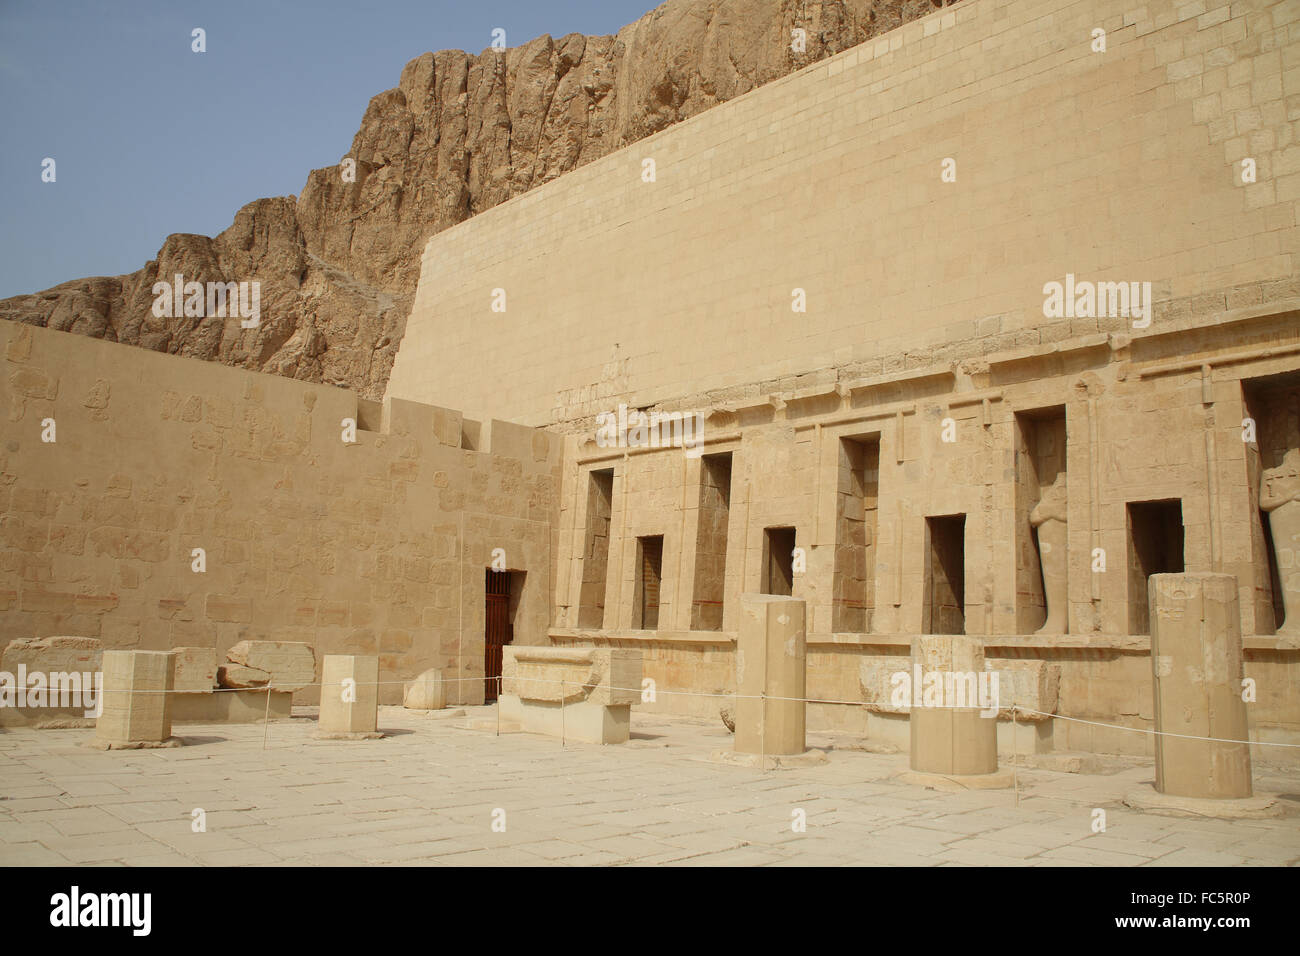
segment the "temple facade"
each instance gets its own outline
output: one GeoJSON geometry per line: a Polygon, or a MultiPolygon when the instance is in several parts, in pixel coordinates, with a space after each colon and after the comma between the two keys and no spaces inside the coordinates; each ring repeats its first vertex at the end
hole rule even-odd
{"type": "MultiPolygon", "coordinates": [[[[1136,4],[1122,0],[965,0],[651,136],[432,237],[386,400],[8,323],[0,331],[0,625],[7,640],[79,634],[114,649],[229,648],[246,639],[308,643],[323,654],[378,655],[381,703],[398,702],[402,682],[436,668],[453,704],[495,699],[507,646],[641,650],[644,709],[715,718],[736,692],[743,595],[790,595],[806,602],[808,730],[835,729],[906,747],[909,710],[890,693],[917,634],[978,636],[986,669],[999,673],[999,748],[1152,754],[1151,575],[1185,571],[1233,575],[1238,591],[1249,733],[1258,741],[1300,743],[1300,120],[1300,8],[1287,2],[1136,4]]],[[[1277,747],[1255,759],[1295,762],[1277,747]]]]}

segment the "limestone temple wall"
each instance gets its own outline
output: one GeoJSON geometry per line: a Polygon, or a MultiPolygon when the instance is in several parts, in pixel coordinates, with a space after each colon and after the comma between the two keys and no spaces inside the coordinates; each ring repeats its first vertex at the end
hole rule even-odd
{"type": "MultiPolygon", "coordinates": [[[[101,638],[108,649],[166,649],[176,646],[215,647],[219,661],[231,645],[248,638],[313,643],[319,667],[323,654],[379,654],[381,682],[407,680],[428,667],[442,667],[448,677],[482,677],[484,666],[485,575],[495,548],[503,548],[506,568],[524,572],[513,607],[515,643],[545,643],[551,586],[553,510],[561,441],[543,432],[503,422],[473,423],[454,411],[400,401],[362,403],[350,392],[8,322],[0,324],[0,639],[69,635],[101,638]],[[356,443],[344,444],[341,421],[357,419],[356,443]],[[192,571],[194,548],[206,551],[206,572],[192,571]],[[54,442],[42,442],[45,419],[55,420],[54,442]]],[[[482,702],[481,680],[449,687],[450,702],[482,702]]],[[[383,701],[401,702],[401,686],[384,686],[383,701]]],[[[300,691],[298,702],[313,702],[316,691],[300,691]]]]}
{"type": "MultiPolygon", "coordinates": [[[[219,654],[244,637],[311,641],[320,653],[380,653],[382,680],[409,679],[428,666],[469,678],[484,674],[486,569],[499,546],[510,570],[515,643],[636,647],[659,696],[641,708],[714,717],[734,684],[741,594],[788,593],[806,600],[811,729],[843,729],[907,747],[907,717],[888,701],[888,674],[906,667],[916,633],[979,634],[988,666],[1007,675],[1001,702],[1139,730],[1154,726],[1146,577],[1162,571],[1215,571],[1237,576],[1254,738],[1300,743],[1300,230],[1299,10],[1294,3],[1173,4],[1083,0],[969,0],[707,112],[442,232],[428,243],[413,312],[382,407],[345,392],[31,328],[0,324],[0,627],[5,637],[100,636],[109,647],[215,646],[219,654]],[[647,446],[620,422],[612,444],[596,418],[622,406],[683,415],[704,427],[697,448],[647,446]],[[1078,299],[1067,317],[1047,316],[1047,282],[1137,283],[1143,306],[1127,313],[1078,299]],[[339,421],[358,419],[357,443],[342,443],[339,421]],[[44,418],[57,419],[57,443],[40,442],[44,418]],[[207,548],[207,572],[190,571],[194,547],[207,548]],[[1257,182],[1241,182],[1241,158],[1256,160],[1257,182]],[[1106,52],[1093,52],[1093,29],[1106,30],[1106,52]]],[[[1059,720],[1008,720],[998,723],[1000,747],[1151,753],[1149,735],[1059,720]]],[[[477,681],[450,693],[453,702],[483,700],[477,681]]],[[[1278,748],[1256,754],[1263,763],[1297,759],[1278,748]]]]}
{"type": "MultiPolygon", "coordinates": [[[[1040,661],[1054,672],[1061,715],[1134,727],[1151,727],[1152,711],[1146,577],[1164,571],[1224,571],[1238,577],[1247,675],[1258,683],[1251,730],[1261,739],[1300,740],[1300,631],[1286,628],[1286,594],[1300,594],[1293,532],[1281,535],[1262,498],[1267,487],[1300,476],[1300,299],[1279,306],[1251,307],[1206,318],[1198,327],[1091,335],[1049,345],[993,352],[956,370],[946,364],[771,394],[709,410],[698,457],[681,448],[604,448],[591,436],[568,437],[560,506],[555,642],[641,646],[648,652],[645,673],[666,690],[734,692],[734,646],[742,592],[791,593],[808,601],[809,696],[852,703],[811,707],[810,725],[898,736],[867,703],[887,694],[886,675],[905,666],[912,634],[949,632],[985,635],[985,653],[994,669],[1040,661]],[[721,596],[720,628],[700,628],[694,604],[699,594],[721,596]],[[657,606],[651,623],[645,617],[646,541],[654,541],[657,606]],[[603,594],[582,586],[589,560],[609,568],[603,594]],[[698,561],[723,526],[725,565],[698,561]],[[730,475],[724,517],[716,514],[714,474],[730,475]],[[804,565],[776,571],[776,539],[804,565]],[[598,483],[612,488],[608,506],[594,507],[588,489],[598,483]]],[[[1052,747],[1147,753],[1147,737],[1057,720],[1052,747]]],[[[716,699],[665,694],[654,707],[702,715],[717,713],[716,699]]]]}
{"type": "MultiPolygon", "coordinates": [[[[739,98],[433,237],[425,250],[420,288],[388,392],[554,427],[567,434],[552,642],[643,647],[646,673],[663,689],[724,695],[734,689],[734,641],[742,592],[792,593],[808,600],[810,695],[849,703],[812,705],[809,727],[843,727],[905,742],[906,722],[879,699],[881,678],[905,663],[912,634],[955,631],[983,635],[989,666],[1017,673],[1019,703],[1134,729],[1153,726],[1146,577],[1161,570],[1227,571],[1239,580],[1247,675],[1257,682],[1251,732],[1261,739],[1300,740],[1300,644],[1285,626],[1300,519],[1290,512],[1300,473],[1299,152],[1300,10],[1280,2],[1148,4],[1094,0],[971,0],[739,98]],[[705,454],[595,442],[599,416],[624,406],[705,416],[705,454]],[[1048,283],[1132,283],[1140,308],[1078,300],[1054,310],[1048,283]],[[500,372],[483,378],[467,353],[500,372]]],[[[1020,729],[1026,747],[1150,753],[1148,736],[1058,720],[1020,729]]],[[[718,699],[665,693],[652,707],[711,717],[718,699]]]]}
{"type": "Polygon", "coordinates": [[[721,402],[757,394],[770,382],[888,372],[1125,328],[1122,316],[1044,318],[1044,284],[1071,275],[1091,281],[1151,282],[1156,327],[1177,327],[1230,309],[1295,296],[1300,147],[1296,141],[1295,4],[1275,1],[1142,3],[1131,0],[967,0],[687,120],[433,236],[423,254],[422,277],[387,394],[530,424],[577,423],[618,405],[721,402]],[[1242,159],[1256,160],[1256,183],[1242,182],[1242,159]],[[794,289],[806,293],[807,312],[791,312],[794,289]],[[1093,52],[1092,30],[1105,29],[1106,52],[1093,52]],[[955,182],[940,177],[947,157],[955,161],[955,182]],[[646,159],[655,160],[655,182],[642,181],[646,159]],[[493,312],[495,289],[504,291],[506,312],[493,312]]]}

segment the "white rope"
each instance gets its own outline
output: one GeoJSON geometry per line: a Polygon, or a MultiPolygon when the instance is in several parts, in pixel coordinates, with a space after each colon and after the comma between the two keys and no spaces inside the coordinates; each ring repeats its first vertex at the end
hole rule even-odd
{"type": "MultiPolygon", "coordinates": [[[[1300,748],[1300,744],[1266,741],[1241,740],[1184,734],[1125,726],[1039,711],[1013,703],[1009,711],[1030,714],[1111,729],[1175,738],[1265,747],[1300,748]]],[[[736,693],[666,690],[655,688],[655,696],[661,695],[735,700],[746,699],[756,700],[863,706],[865,701],[815,698],[787,697],[767,695],[744,695],[736,693]]],[[[176,694],[180,691],[119,689],[103,689],[103,694],[176,694]]],[[[260,685],[247,688],[214,688],[211,693],[239,691],[263,692],[277,690],[275,686],[260,685]]],[[[410,680],[356,682],[353,687],[373,687],[410,684],[410,680]]],[[[563,687],[570,682],[559,679],[536,677],[516,678],[534,684],[555,684],[563,687]]],[[[294,684],[294,691],[310,688],[343,687],[344,683],[331,683],[294,684]]],[[[488,678],[482,677],[439,678],[440,683],[482,682],[488,678]]],[[[921,709],[954,709],[985,710],[989,708],[976,706],[933,705],[921,709]]],[[[610,686],[610,690],[624,691],[639,694],[644,693],[644,688],[610,686]]],[[[47,688],[46,696],[54,692],[47,688]]],[[[77,705],[56,705],[72,707],[77,705]]]]}

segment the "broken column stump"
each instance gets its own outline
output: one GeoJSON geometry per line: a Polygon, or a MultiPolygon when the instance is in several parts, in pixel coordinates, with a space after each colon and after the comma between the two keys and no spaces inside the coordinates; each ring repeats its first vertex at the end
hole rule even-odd
{"type": "Polygon", "coordinates": [[[741,623],[736,652],[737,697],[734,714],[735,737],[732,751],[715,752],[714,759],[754,766],[777,767],[824,762],[824,752],[806,751],[806,601],[786,596],[745,593],[742,597],[741,623]]]}
{"type": "Polygon", "coordinates": [[[428,668],[404,686],[403,703],[404,708],[415,710],[439,710],[445,707],[446,695],[446,687],[441,670],[428,668]]]}
{"type": "Polygon", "coordinates": [[[102,712],[97,719],[93,747],[105,750],[151,748],[180,746],[181,741],[171,735],[171,704],[176,658],[168,651],[105,651],[102,655],[103,681],[102,712]]]}
{"type": "Polygon", "coordinates": [[[318,736],[325,739],[374,739],[384,736],[377,730],[378,684],[378,656],[327,655],[323,658],[318,729],[318,736]]]}
{"type": "Polygon", "coordinates": [[[985,672],[982,638],[963,635],[919,635],[912,640],[911,708],[909,712],[910,770],[901,775],[902,779],[938,789],[996,789],[1010,786],[1013,779],[1011,770],[999,770],[997,755],[997,699],[981,700],[979,688],[992,686],[985,672]]]}
{"type": "Polygon", "coordinates": [[[521,727],[525,732],[544,734],[567,740],[596,744],[622,744],[630,739],[630,706],[639,701],[642,681],[642,652],[638,649],[599,647],[546,647],[506,646],[503,650],[502,691],[497,705],[503,722],[521,727]]]}
{"type": "Polygon", "coordinates": [[[1155,791],[1143,788],[1126,796],[1125,802],[1138,808],[1219,816],[1265,816],[1275,803],[1271,796],[1253,796],[1247,705],[1242,698],[1242,645],[1237,582],[1234,575],[1207,573],[1154,574],[1148,579],[1155,718],[1155,791]]]}

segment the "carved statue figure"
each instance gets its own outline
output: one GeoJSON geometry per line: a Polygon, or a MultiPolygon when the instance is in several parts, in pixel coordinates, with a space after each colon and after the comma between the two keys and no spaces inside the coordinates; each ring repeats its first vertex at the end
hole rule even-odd
{"type": "Polygon", "coordinates": [[[1261,477],[1260,508],[1268,513],[1275,557],[1281,586],[1284,617],[1277,629],[1278,637],[1300,642],[1300,569],[1297,557],[1300,552],[1300,448],[1291,448],[1286,451],[1281,465],[1263,470],[1261,477]]]}
{"type": "Polygon", "coordinates": [[[1066,474],[1061,470],[1052,484],[1043,489],[1042,495],[1030,514],[1030,525],[1037,529],[1040,561],[1043,579],[1046,619],[1038,634],[1065,634],[1068,629],[1067,598],[1067,507],[1066,474]]]}

